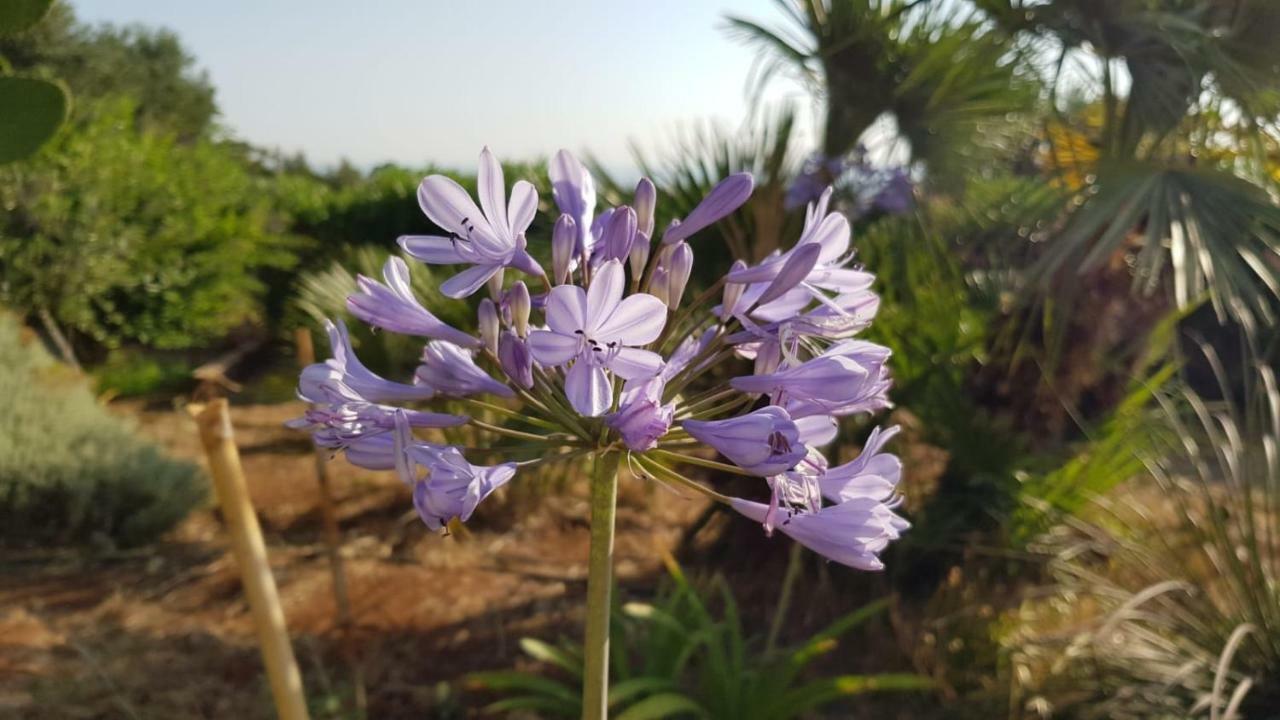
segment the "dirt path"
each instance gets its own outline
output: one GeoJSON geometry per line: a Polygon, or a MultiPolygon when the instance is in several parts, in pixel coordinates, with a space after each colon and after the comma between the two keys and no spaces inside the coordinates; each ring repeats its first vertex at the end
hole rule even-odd
{"type": "MultiPolygon", "coordinates": [[[[192,514],[164,543],[142,551],[92,558],[68,553],[0,555],[0,718],[270,718],[272,714],[247,611],[216,513],[207,508],[192,514]]],[[[413,516],[407,492],[391,474],[362,471],[339,461],[331,462],[361,652],[369,689],[371,718],[459,717],[472,704],[448,683],[475,669],[509,667],[517,661],[519,637],[576,633],[584,594],[588,515],[584,489],[576,479],[564,494],[539,500],[526,490],[486,501],[464,537],[435,537],[413,516]]],[[[346,672],[338,657],[329,571],[320,541],[313,461],[308,441],[280,424],[301,412],[299,404],[234,406],[233,417],[252,496],[267,534],[270,555],[309,693],[320,708],[344,691],[346,672]]],[[[617,544],[619,582],[649,588],[660,573],[660,550],[670,549],[704,505],[633,481],[623,484],[617,544]]],[[[128,408],[139,416],[144,431],[182,457],[199,458],[193,423],[179,412],[128,408]]]]}

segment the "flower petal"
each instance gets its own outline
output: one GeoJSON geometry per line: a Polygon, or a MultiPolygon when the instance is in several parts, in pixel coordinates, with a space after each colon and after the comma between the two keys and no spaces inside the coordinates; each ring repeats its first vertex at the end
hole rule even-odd
{"type": "Polygon", "coordinates": [[[531,183],[521,180],[514,184],[511,193],[508,212],[511,233],[515,235],[525,232],[533,220],[537,210],[538,196],[536,189],[531,183]]]}
{"type": "Polygon", "coordinates": [[[553,330],[559,333],[572,336],[575,332],[585,330],[588,305],[587,293],[580,287],[573,285],[560,285],[551,289],[546,302],[545,315],[548,326],[553,330]]]}
{"type": "Polygon", "coordinates": [[[464,239],[476,241],[483,239],[489,245],[496,244],[498,240],[484,215],[467,193],[457,182],[445,176],[433,175],[423,179],[418,191],[418,197],[421,208],[430,220],[442,228],[464,239]]]}
{"type": "Polygon", "coordinates": [[[621,300],[625,285],[625,279],[622,263],[618,260],[610,260],[600,265],[592,276],[590,285],[587,292],[587,315],[584,327],[588,335],[594,337],[595,331],[608,321],[621,300]]]}
{"type": "Polygon", "coordinates": [[[659,298],[646,294],[636,294],[626,298],[619,303],[608,318],[595,329],[592,337],[601,343],[617,342],[624,346],[638,347],[653,342],[661,334],[667,319],[667,307],[659,298]]]}
{"type": "Polygon", "coordinates": [[[662,370],[663,364],[661,356],[654,352],[633,348],[621,348],[606,364],[609,369],[621,378],[629,380],[653,377],[662,370]]]}
{"type": "Polygon", "coordinates": [[[558,332],[541,330],[532,330],[528,337],[528,344],[530,352],[535,360],[544,365],[555,366],[566,364],[576,356],[579,352],[581,340],[575,336],[562,334],[558,332]]]}
{"type": "Polygon", "coordinates": [[[399,237],[397,241],[407,254],[423,262],[430,264],[459,264],[466,263],[467,259],[459,249],[459,243],[454,238],[439,236],[411,236],[407,235],[399,237]]]}
{"type": "Polygon", "coordinates": [[[580,360],[571,367],[566,376],[565,383],[566,395],[574,409],[585,417],[598,417],[609,409],[612,399],[612,384],[607,374],[602,367],[594,365],[584,360],[580,360]]]}
{"type": "Polygon", "coordinates": [[[440,285],[440,292],[447,297],[454,298],[461,298],[469,296],[481,287],[495,274],[502,269],[502,265],[495,264],[493,265],[475,265],[455,275],[440,285]]]}
{"type": "Polygon", "coordinates": [[[500,164],[486,146],[481,152],[477,180],[477,192],[481,207],[497,235],[504,239],[510,239],[511,232],[507,214],[504,174],[500,164]]]}

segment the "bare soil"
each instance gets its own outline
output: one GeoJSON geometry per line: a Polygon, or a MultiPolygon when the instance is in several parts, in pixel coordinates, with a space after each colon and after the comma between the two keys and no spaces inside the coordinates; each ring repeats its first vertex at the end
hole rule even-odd
{"type": "MultiPolygon", "coordinates": [[[[250,617],[218,515],[212,503],[185,520],[163,543],[137,551],[50,551],[0,554],[0,718],[273,718],[250,617]]],[[[517,641],[524,636],[552,637],[577,634],[585,591],[588,511],[581,479],[571,480],[568,492],[537,500],[526,492],[488,500],[463,536],[438,537],[414,517],[407,492],[391,474],[364,471],[337,460],[327,463],[335,491],[356,630],[353,643],[368,689],[370,718],[466,717],[478,712],[459,679],[472,670],[510,667],[521,662],[517,641]]],[[[302,411],[300,403],[234,406],[233,420],[253,500],[259,512],[290,630],[316,717],[341,717],[339,698],[350,698],[351,676],[344,662],[321,528],[314,460],[309,440],[281,424],[302,411]]],[[[622,587],[652,588],[662,574],[661,554],[672,549],[705,505],[632,480],[624,484],[618,525],[617,570],[622,587]]],[[[180,411],[131,405],[120,408],[138,418],[142,431],[180,456],[202,461],[193,421],[180,411]]]]}

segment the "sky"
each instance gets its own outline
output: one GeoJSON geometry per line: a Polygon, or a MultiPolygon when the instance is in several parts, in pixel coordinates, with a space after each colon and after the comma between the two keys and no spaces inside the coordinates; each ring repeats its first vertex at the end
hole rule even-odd
{"type": "MultiPolygon", "coordinates": [[[[568,0],[478,0],[463,2],[416,0],[224,0],[217,2],[154,0],[71,0],[80,18],[88,22],[140,23],[174,29],[216,88],[223,122],[241,140],[290,152],[301,151],[318,166],[330,166],[345,158],[364,168],[388,161],[413,166],[431,162],[448,167],[472,168],[482,146],[488,145],[500,158],[529,159],[548,156],[561,147],[594,154],[609,169],[626,174],[634,168],[631,143],[652,149],[701,123],[714,122],[736,129],[748,112],[744,89],[754,54],[725,34],[722,19],[731,4],[733,13],[776,23],[781,14],[771,0],[655,0],[644,2],[568,0]]],[[[800,99],[797,89],[781,86],[774,97],[800,99]]]]}

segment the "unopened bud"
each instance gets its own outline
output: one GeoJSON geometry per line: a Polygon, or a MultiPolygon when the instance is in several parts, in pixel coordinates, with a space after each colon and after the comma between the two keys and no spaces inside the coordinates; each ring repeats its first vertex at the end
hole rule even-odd
{"type": "Polygon", "coordinates": [[[637,227],[637,215],[633,209],[625,206],[614,209],[604,228],[603,235],[604,253],[600,261],[616,260],[627,260],[634,240],[637,227]]]}
{"type": "MultiPolygon", "coordinates": [[[[720,315],[721,321],[732,317],[741,298],[746,288],[745,284],[726,281],[724,288],[720,315]]],[[[734,262],[730,269],[730,273],[737,271],[744,270],[747,266],[743,260],[739,259],[734,262]]]]}
{"type": "Polygon", "coordinates": [[[648,288],[648,293],[657,298],[665,304],[668,304],[669,293],[668,278],[668,269],[661,267],[657,267],[652,274],[648,288]]]}
{"type": "Polygon", "coordinates": [[[677,309],[680,303],[691,273],[693,264],[693,252],[688,243],[680,242],[675,247],[667,265],[668,275],[667,284],[668,295],[666,301],[669,308],[673,310],[677,309]]]}
{"type": "Polygon", "coordinates": [[[512,323],[518,336],[525,337],[528,331],[528,324],[531,307],[531,298],[527,287],[523,281],[517,281],[508,291],[507,297],[512,323]]]}
{"type": "Polygon", "coordinates": [[[764,305],[777,299],[796,287],[807,278],[814,268],[823,248],[819,243],[811,242],[797,246],[793,249],[776,276],[766,288],[757,301],[757,305],[764,305]]]}
{"type": "Polygon", "coordinates": [[[781,363],[782,358],[781,345],[777,339],[768,339],[762,341],[758,347],[753,369],[754,375],[767,375],[776,371],[781,363]]]}
{"type": "Polygon", "coordinates": [[[498,351],[499,364],[511,381],[527,389],[533,387],[532,358],[525,340],[517,336],[509,330],[504,330],[501,335],[498,351]]]}
{"type": "Polygon", "coordinates": [[[495,300],[500,300],[503,295],[503,287],[505,275],[505,268],[500,268],[488,279],[488,289],[491,297],[495,300]]]}
{"type": "Polygon", "coordinates": [[[636,187],[634,195],[633,205],[638,221],[637,229],[648,238],[652,236],[654,228],[654,216],[656,204],[656,189],[653,183],[647,178],[642,177],[636,187]]]}
{"type": "Polygon", "coordinates": [[[633,278],[640,278],[644,270],[649,258],[651,248],[651,244],[649,235],[643,232],[638,231],[636,235],[629,254],[629,264],[631,272],[633,278]]]}
{"type": "Polygon", "coordinates": [[[481,339],[485,347],[491,352],[496,354],[498,347],[499,321],[497,309],[492,300],[485,298],[480,301],[478,309],[478,328],[481,339]]]}
{"type": "Polygon", "coordinates": [[[554,224],[552,236],[552,260],[554,281],[557,285],[564,284],[568,277],[576,240],[577,229],[576,223],[572,217],[563,213],[554,224]]]}

